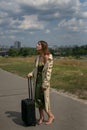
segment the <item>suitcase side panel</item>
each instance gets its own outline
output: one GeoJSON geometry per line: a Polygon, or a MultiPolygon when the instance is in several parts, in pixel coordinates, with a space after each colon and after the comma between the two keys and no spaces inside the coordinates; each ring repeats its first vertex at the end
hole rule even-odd
{"type": "Polygon", "coordinates": [[[35,125],[36,123],[36,118],[35,114],[36,116],[35,109],[35,104],[34,100],[30,99],[25,99],[21,101],[21,107],[22,119],[25,123],[27,125],[35,125]]]}

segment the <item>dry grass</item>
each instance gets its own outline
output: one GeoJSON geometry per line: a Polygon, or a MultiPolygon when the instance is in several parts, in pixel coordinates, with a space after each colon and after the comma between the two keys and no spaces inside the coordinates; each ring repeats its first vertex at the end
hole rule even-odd
{"type": "Polygon", "coordinates": [[[78,97],[82,98],[87,99],[87,61],[78,60],[74,59],[64,58],[60,58],[62,59],[54,59],[54,65],[52,77],[52,87],[57,88],[59,90],[67,91],[74,94],[78,95],[78,97]]]}
{"type": "MultiPolygon", "coordinates": [[[[65,91],[75,94],[80,98],[87,99],[87,61],[83,60],[78,60],[70,58],[71,59],[67,58],[63,58],[57,59],[54,58],[54,65],[52,73],[51,85],[52,87],[57,89],[58,90],[64,90],[62,91],[67,92],[65,91]]],[[[3,57],[5,58],[0,57],[0,66],[1,68],[24,77],[29,73],[27,72],[31,72],[34,66],[34,63],[33,65],[35,58],[36,57],[25,57],[27,58],[21,57],[15,57],[13,58],[9,57],[7,58],[3,57]]]]}

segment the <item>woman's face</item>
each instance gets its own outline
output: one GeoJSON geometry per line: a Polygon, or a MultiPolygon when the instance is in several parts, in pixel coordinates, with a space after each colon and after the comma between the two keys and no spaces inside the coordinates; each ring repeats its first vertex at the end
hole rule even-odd
{"type": "Polygon", "coordinates": [[[42,46],[40,42],[36,45],[36,50],[38,51],[42,50],[42,46]]]}

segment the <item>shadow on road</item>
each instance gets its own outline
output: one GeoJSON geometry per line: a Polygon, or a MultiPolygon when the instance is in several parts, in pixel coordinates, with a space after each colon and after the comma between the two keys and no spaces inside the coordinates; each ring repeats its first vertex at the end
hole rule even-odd
{"type": "Polygon", "coordinates": [[[12,121],[18,125],[24,126],[25,128],[25,125],[22,120],[21,117],[21,113],[20,112],[12,111],[7,111],[4,113],[8,116],[7,117],[12,119],[12,121]]]}

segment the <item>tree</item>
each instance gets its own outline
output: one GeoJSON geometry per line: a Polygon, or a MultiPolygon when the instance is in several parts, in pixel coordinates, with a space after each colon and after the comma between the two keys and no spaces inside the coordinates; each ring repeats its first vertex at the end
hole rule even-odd
{"type": "Polygon", "coordinates": [[[12,57],[18,56],[18,52],[19,54],[18,49],[11,48],[11,50],[10,48],[8,52],[9,56],[14,56],[12,57]]]}

